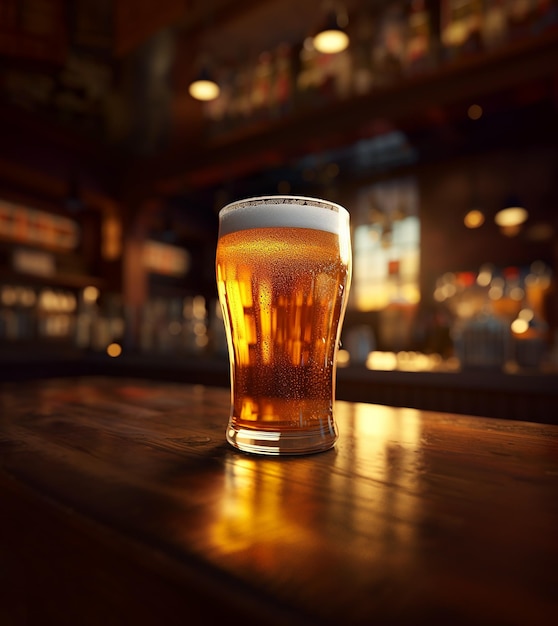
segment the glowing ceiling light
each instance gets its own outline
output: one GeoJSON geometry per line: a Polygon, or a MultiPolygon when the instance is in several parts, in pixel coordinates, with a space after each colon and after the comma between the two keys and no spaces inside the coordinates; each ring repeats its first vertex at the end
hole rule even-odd
{"type": "Polygon", "coordinates": [[[313,44],[316,50],[322,53],[329,54],[339,53],[347,48],[349,44],[349,37],[343,28],[342,21],[341,16],[332,11],[328,14],[323,27],[313,38],[313,44]]]}
{"type": "Polygon", "coordinates": [[[528,213],[526,209],[520,206],[510,206],[501,210],[495,215],[495,223],[501,227],[514,227],[522,224],[528,219],[528,213]]]}
{"type": "Polygon", "coordinates": [[[339,53],[347,48],[349,43],[349,39],[346,33],[339,29],[329,29],[319,32],[314,38],[313,42],[316,49],[317,50],[322,53],[331,54],[339,53]]]}
{"type": "Polygon", "coordinates": [[[199,79],[191,83],[188,90],[190,95],[195,99],[202,101],[210,101],[216,99],[220,93],[220,88],[215,81],[199,79]]]}
{"type": "Polygon", "coordinates": [[[220,94],[220,87],[212,77],[207,69],[208,68],[203,68],[198,76],[189,86],[188,90],[190,95],[195,99],[202,101],[211,101],[216,99],[220,94]]]}

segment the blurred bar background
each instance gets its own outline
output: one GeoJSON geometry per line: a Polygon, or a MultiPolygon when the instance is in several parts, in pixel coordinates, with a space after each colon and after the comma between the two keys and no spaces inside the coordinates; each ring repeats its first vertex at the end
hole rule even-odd
{"type": "Polygon", "coordinates": [[[228,384],[227,350],[217,301],[214,270],[218,210],[226,203],[243,197],[278,193],[317,196],[338,202],[350,209],[353,231],[354,277],[339,363],[339,397],[389,404],[539,421],[557,421],[558,369],[558,122],[558,2],[550,0],[346,0],[339,2],[280,0],[75,0],[0,1],[0,363],[4,380],[96,372],[166,378],[224,386],[228,384]],[[319,53],[312,40],[332,10],[338,27],[348,35],[348,47],[337,53],[319,53]],[[192,96],[188,86],[202,74],[219,85],[216,99],[201,101],[192,96]]]}

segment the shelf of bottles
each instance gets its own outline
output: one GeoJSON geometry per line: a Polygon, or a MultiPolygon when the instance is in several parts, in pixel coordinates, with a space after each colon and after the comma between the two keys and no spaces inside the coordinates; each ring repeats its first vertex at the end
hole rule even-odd
{"type": "Polygon", "coordinates": [[[547,300],[553,281],[551,269],[542,261],[535,261],[528,266],[497,268],[489,264],[484,265],[476,272],[448,272],[438,278],[434,292],[434,299],[443,306],[449,315],[440,318],[448,325],[456,356],[462,368],[513,369],[543,370],[556,367],[556,337],[552,337],[548,321],[547,300]]]}
{"type": "Polygon", "coordinates": [[[258,55],[232,67],[216,68],[221,89],[219,98],[205,104],[204,112],[208,122],[209,134],[215,136],[259,122],[287,118],[299,111],[326,106],[330,103],[375,92],[404,82],[417,76],[435,73],[468,57],[481,57],[510,48],[521,42],[535,41],[558,30],[558,3],[554,0],[444,0],[433,2],[428,0],[392,1],[387,2],[363,3],[350,18],[348,29],[351,44],[347,50],[334,54],[321,54],[314,48],[310,37],[301,42],[283,42],[276,49],[260,51],[258,55]]]}
{"type": "Polygon", "coordinates": [[[51,341],[62,341],[73,333],[74,317],[78,306],[77,285],[86,278],[81,273],[76,251],[81,238],[81,230],[77,221],[64,216],[33,208],[1,199],[0,204],[0,252],[2,259],[2,271],[0,275],[0,343],[16,344],[51,341]]]}
{"type": "MultiPolygon", "coordinates": [[[[551,307],[550,299],[554,286],[553,272],[545,262],[538,260],[526,266],[497,267],[491,264],[483,264],[477,271],[449,271],[438,277],[433,292],[432,303],[413,310],[409,318],[401,317],[399,310],[395,319],[397,330],[409,330],[399,348],[395,347],[398,342],[391,337],[391,346],[379,348],[372,327],[368,325],[355,326],[348,329],[343,338],[343,347],[339,356],[339,366],[359,365],[371,370],[382,370],[448,372],[494,372],[555,375],[558,371],[558,333],[549,322],[551,307]]],[[[381,320],[388,325],[395,320],[381,320]]]]}
{"type": "MultiPolygon", "coordinates": [[[[130,310],[120,293],[107,290],[101,277],[88,276],[79,252],[82,229],[75,219],[0,199],[0,349],[31,355],[40,351],[65,347],[87,352],[106,353],[114,358],[129,349],[135,352],[167,354],[214,352],[226,351],[219,309],[201,295],[174,297],[150,297],[139,312],[141,319],[138,337],[133,336],[134,319],[138,312],[130,310]]],[[[144,243],[142,262],[146,273],[183,281],[191,269],[189,250],[160,241],[148,240],[144,243]]],[[[104,248],[111,237],[103,237],[101,256],[106,256],[104,248]]],[[[177,289],[183,295],[187,290],[177,289]]]]}
{"type": "Polygon", "coordinates": [[[226,342],[221,312],[216,300],[209,300],[201,294],[182,297],[152,297],[141,307],[139,333],[137,338],[130,337],[134,316],[132,311],[124,305],[120,294],[104,292],[92,285],[77,289],[37,287],[13,283],[0,285],[0,348],[7,351],[14,349],[31,355],[39,350],[62,346],[85,353],[97,353],[115,357],[125,354],[166,355],[203,355],[226,356],[226,342]]]}

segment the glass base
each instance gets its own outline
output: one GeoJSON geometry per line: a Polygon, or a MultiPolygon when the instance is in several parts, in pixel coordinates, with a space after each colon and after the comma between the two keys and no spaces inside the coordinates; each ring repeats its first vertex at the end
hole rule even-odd
{"type": "Polygon", "coordinates": [[[322,452],[331,449],[334,445],[338,437],[336,430],[331,428],[327,430],[322,429],[298,431],[294,430],[281,431],[250,429],[229,425],[226,435],[227,441],[234,447],[244,452],[262,455],[302,455],[322,452]]]}

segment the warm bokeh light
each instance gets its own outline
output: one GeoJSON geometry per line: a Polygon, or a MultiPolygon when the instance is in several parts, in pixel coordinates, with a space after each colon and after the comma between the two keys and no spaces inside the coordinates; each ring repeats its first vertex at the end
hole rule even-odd
{"type": "Polygon", "coordinates": [[[319,52],[327,54],[333,54],[338,53],[346,49],[349,44],[349,39],[346,33],[339,29],[329,29],[320,32],[314,37],[313,42],[314,46],[319,52]]]}
{"type": "Polygon", "coordinates": [[[337,364],[339,367],[343,367],[348,365],[350,361],[350,354],[348,350],[343,349],[339,349],[337,353],[337,364]]]}
{"type": "Polygon", "coordinates": [[[195,99],[202,101],[211,101],[216,99],[220,93],[220,88],[213,80],[197,80],[191,83],[188,90],[190,95],[195,99]]]}
{"type": "Polygon", "coordinates": [[[533,310],[528,308],[523,308],[518,314],[518,318],[527,322],[533,321],[534,317],[534,312],[533,310]]]}
{"type": "Polygon", "coordinates": [[[83,291],[83,298],[84,302],[91,304],[96,302],[98,298],[100,293],[98,288],[94,286],[86,286],[83,291]]]}
{"type": "Polygon", "coordinates": [[[374,370],[391,371],[397,369],[397,357],[394,352],[372,351],[368,356],[366,363],[366,368],[370,370],[374,370]]]}
{"type": "Polygon", "coordinates": [[[513,207],[508,207],[499,211],[495,216],[494,220],[497,225],[503,228],[520,226],[528,219],[528,213],[526,209],[518,206],[513,207]]]}
{"type": "Polygon", "coordinates": [[[466,214],[464,218],[464,223],[466,227],[472,229],[479,228],[485,222],[485,217],[483,213],[479,210],[473,209],[466,214]]]}
{"type": "Polygon", "coordinates": [[[396,354],[397,362],[397,369],[401,371],[429,371],[441,365],[442,359],[439,354],[431,354],[429,355],[414,351],[401,351],[396,354]]]}
{"type": "Polygon", "coordinates": [[[0,298],[0,302],[7,307],[13,306],[17,301],[16,289],[8,285],[8,286],[3,287],[1,293],[0,298]]]}
{"type": "Polygon", "coordinates": [[[108,345],[106,349],[106,353],[111,357],[117,357],[121,355],[122,353],[122,348],[120,344],[116,343],[112,343],[108,345]]]}
{"type": "Polygon", "coordinates": [[[497,277],[492,280],[489,291],[488,290],[488,295],[491,300],[498,300],[502,298],[504,294],[505,282],[502,278],[497,277]]]}
{"type": "Polygon", "coordinates": [[[493,275],[492,267],[488,265],[485,265],[481,267],[476,280],[477,284],[482,287],[488,287],[492,281],[493,275]]]}
{"type": "Polygon", "coordinates": [[[208,345],[209,339],[205,333],[204,335],[200,335],[196,336],[195,341],[196,346],[200,347],[198,348],[203,348],[208,345]]]}
{"type": "Polygon", "coordinates": [[[481,106],[477,104],[472,104],[468,109],[468,113],[467,111],[468,117],[472,120],[476,120],[480,119],[483,114],[483,110],[481,106]]]}
{"type": "Polygon", "coordinates": [[[20,287],[16,290],[18,295],[20,304],[24,307],[31,307],[35,305],[37,299],[36,294],[33,289],[20,287]]]}
{"type": "Polygon", "coordinates": [[[511,329],[514,334],[523,334],[528,331],[529,327],[529,323],[526,319],[516,318],[511,325],[511,329]]]}

